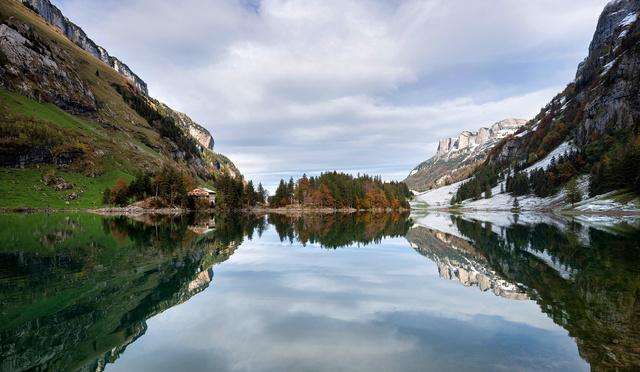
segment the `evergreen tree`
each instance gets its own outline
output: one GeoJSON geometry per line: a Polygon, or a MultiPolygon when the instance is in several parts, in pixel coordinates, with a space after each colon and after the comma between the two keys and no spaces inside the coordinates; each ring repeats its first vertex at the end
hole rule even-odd
{"type": "Polygon", "coordinates": [[[488,182],[485,186],[485,198],[488,199],[492,197],[492,189],[490,184],[489,186],[488,182]]]}
{"type": "Polygon", "coordinates": [[[107,205],[111,204],[112,200],[111,199],[111,192],[110,188],[107,187],[103,192],[102,196],[102,200],[103,204],[107,205]]]}
{"type": "Polygon", "coordinates": [[[253,183],[250,179],[246,184],[244,188],[243,197],[243,202],[242,204],[246,207],[252,207],[256,205],[258,201],[258,197],[257,193],[254,188],[253,183]]]}
{"type": "Polygon", "coordinates": [[[582,200],[582,194],[577,185],[576,179],[574,178],[567,183],[566,188],[566,201],[572,205],[573,206],[582,200]]]}
{"type": "Polygon", "coordinates": [[[258,197],[257,202],[260,204],[265,204],[267,195],[267,193],[262,184],[260,182],[257,189],[258,197]]]}

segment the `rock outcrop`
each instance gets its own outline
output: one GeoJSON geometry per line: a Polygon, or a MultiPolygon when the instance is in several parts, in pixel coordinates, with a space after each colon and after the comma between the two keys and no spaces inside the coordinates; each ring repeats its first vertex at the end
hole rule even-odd
{"type": "Polygon", "coordinates": [[[34,99],[49,101],[66,110],[75,113],[92,112],[96,110],[96,101],[92,92],[75,71],[66,68],[55,61],[53,56],[56,46],[50,46],[42,42],[36,33],[32,32],[28,25],[10,20],[5,24],[0,24],[0,85],[4,85],[34,99]]]}
{"type": "Polygon", "coordinates": [[[503,138],[510,134],[512,134],[521,127],[526,124],[526,120],[509,118],[493,124],[490,128],[483,127],[476,132],[465,131],[453,138],[442,139],[439,141],[439,145],[436,156],[443,156],[453,151],[458,151],[467,149],[471,147],[487,144],[485,143],[503,138]]]}
{"type": "Polygon", "coordinates": [[[404,181],[413,191],[424,191],[458,181],[465,178],[481,163],[485,160],[490,150],[506,137],[513,134],[526,124],[526,120],[509,118],[493,124],[489,127],[482,127],[476,132],[465,131],[452,138],[441,139],[435,156],[417,166],[404,181]]]}
{"type": "Polygon", "coordinates": [[[146,95],[148,92],[147,84],[124,63],[117,58],[109,55],[106,49],[98,45],[91,39],[86,34],[81,28],[72,22],[54,5],[48,0],[21,0],[23,4],[39,14],[45,21],[52,25],[73,42],[84,50],[113,68],[130,81],[133,86],[146,95]]]}
{"type": "Polygon", "coordinates": [[[205,128],[191,119],[189,116],[183,113],[172,109],[161,102],[155,101],[154,103],[159,107],[160,111],[173,118],[178,125],[187,133],[197,141],[203,149],[214,150],[214,139],[210,132],[205,128]]]}

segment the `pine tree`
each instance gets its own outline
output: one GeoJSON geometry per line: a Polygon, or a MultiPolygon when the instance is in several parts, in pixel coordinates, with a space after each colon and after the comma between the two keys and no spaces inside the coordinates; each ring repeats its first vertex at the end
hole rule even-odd
{"type": "Polygon", "coordinates": [[[582,194],[577,185],[576,179],[574,178],[567,183],[566,188],[566,201],[572,205],[573,206],[582,200],[582,194]]]}
{"type": "Polygon", "coordinates": [[[110,188],[107,187],[103,192],[102,199],[103,204],[107,205],[111,204],[111,192],[110,188]]]}
{"type": "Polygon", "coordinates": [[[257,201],[260,204],[264,204],[266,200],[267,193],[262,184],[260,183],[259,183],[257,191],[258,196],[257,201]]]}

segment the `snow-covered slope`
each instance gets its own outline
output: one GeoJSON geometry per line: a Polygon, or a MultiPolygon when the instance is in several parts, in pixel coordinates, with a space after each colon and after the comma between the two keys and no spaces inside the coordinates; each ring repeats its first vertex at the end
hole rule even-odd
{"type": "MultiPolygon", "coordinates": [[[[577,185],[583,196],[583,200],[575,205],[575,210],[585,212],[635,212],[640,211],[640,206],[637,199],[624,203],[616,200],[616,192],[606,194],[588,198],[589,175],[585,175],[578,178],[577,185]]],[[[451,200],[461,185],[469,180],[467,179],[453,184],[416,194],[412,205],[414,209],[445,209],[451,207],[451,200]]],[[[504,180],[492,189],[492,197],[475,200],[466,200],[458,206],[466,210],[489,211],[510,211],[513,207],[515,197],[504,191],[505,187],[504,180]]],[[[568,208],[566,201],[566,192],[564,188],[555,195],[543,198],[532,195],[517,197],[521,210],[528,211],[545,211],[568,208]]],[[[540,168],[545,168],[555,159],[574,150],[575,146],[569,142],[564,142],[542,159],[524,170],[528,172],[540,168]]]]}

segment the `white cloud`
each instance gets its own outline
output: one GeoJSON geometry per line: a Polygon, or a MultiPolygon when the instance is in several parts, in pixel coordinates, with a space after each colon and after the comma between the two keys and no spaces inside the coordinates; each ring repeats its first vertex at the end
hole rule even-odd
{"type": "Polygon", "coordinates": [[[550,0],[477,2],[432,0],[424,1],[264,0],[255,8],[238,1],[207,1],[187,0],[180,3],[148,0],[122,1],[63,0],[63,11],[113,54],[121,57],[149,83],[151,93],[201,122],[214,133],[218,149],[230,155],[243,171],[271,184],[264,174],[296,173],[317,169],[386,169],[386,176],[403,174],[426,157],[439,137],[491,123],[508,116],[530,117],[570,79],[576,64],[584,56],[604,1],[559,2],[550,0]]]}

